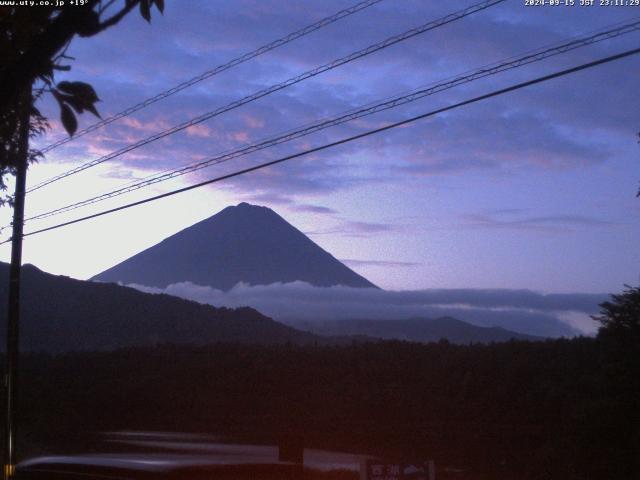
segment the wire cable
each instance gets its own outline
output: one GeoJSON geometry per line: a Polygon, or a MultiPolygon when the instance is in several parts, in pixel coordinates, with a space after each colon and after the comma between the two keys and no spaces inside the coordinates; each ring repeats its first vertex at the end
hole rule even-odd
{"type": "Polygon", "coordinates": [[[323,73],[411,38],[491,7],[507,0],[487,0],[440,18],[391,37],[341,58],[320,66],[280,83],[271,86],[212,111],[206,113],[134,143],[96,159],[85,163],[68,171],[50,178],[28,189],[25,193],[30,193],[62,179],[120,156],[131,151],[205,121],[239,107],[323,73]]]}
{"type": "Polygon", "coordinates": [[[295,40],[367,8],[383,0],[367,0],[358,3],[348,8],[339,11],[314,23],[260,47],[239,57],[233,59],[226,63],[204,72],[174,87],[160,93],[113,115],[76,132],[73,137],[67,136],[41,149],[41,153],[46,153],[60,146],[105,126],[179,92],[200,82],[275,49],[292,42],[295,40]]]}
{"type": "Polygon", "coordinates": [[[209,159],[179,168],[167,170],[108,192],[77,202],[29,217],[25,221],[39,220],[60,214],[102,201],[212,166],[311,134],[347,122],[406,104],[460,85],[546,59],[569,51],[640,30],[640,19],[633,22],[603,31],[587,37],[583,37],[552,47],[499,63],[495,63],[487,67],[482,67],[468,74],[455,77],[409,93],[388,98],[384,101],[353,109],[343,114],[308,125],[240,148],[219,154],[209,159]]]}
{"type": "MultiPolygon", "coordinates": [[[[640,47],[603,58],[597,60],[520,83],[441,108],[394,123],[333,142],[309,149],[271,161],[266,162],[228,174],[210,179],[202,182],[117,207],[44,228],[26,233],[23,237],[35,235],[92,219],[172,196],[181,193],[269,167],[278,164],[360,139],[434,116],[438,114],[495,97],[530,86],[618,60],[640,53],[640,47]]],[[[11,238],[0,243],[0,245],[10,242],[11,238]]]]}

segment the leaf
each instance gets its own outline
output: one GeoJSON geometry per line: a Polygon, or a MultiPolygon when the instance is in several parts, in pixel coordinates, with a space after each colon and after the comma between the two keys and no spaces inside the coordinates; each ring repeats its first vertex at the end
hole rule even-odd
{"type": "Polygon", "coordinates": [[[151,19],[150,6],[150,0],[141,0],[140,3],[140,12],[142,16],[146,21],[150,23],[151,19]]]}
{"type": "Polygon", "coordinates": [[[159,11],[160,11],[162,15],[164,11],[164,0],[154,0],[154,2],[159,11]]]}
{"type": "Polygon", "coordinates": [[[68,135],[73,136],[78,127],[77,120],[75,115],[71,109],[67,104],[61,104],[61,120],[65,130],[70,134],[68,135]]]}
{"type": "Polygon", "coordinates": [[[93,36],[100,32],[100,18],[98,12],[92,10],[88,10],[78,19],[80,20],[75,23],[76,31],[80,37],[88,37],[93,36]]]}
{"type": "Polygon", "coordinates": [[[61,100],[65,103],[69,105],[79,114],[83,113],[85,108],[84,104],[81,99],[70,95],[61,95],[61,100]]]}
{"type": "Polygon", "coordinates": [[[83,82],[74,82],[62,81],[57,86],[58,90],[53,90],[54,95],[60,104],[67,104],[73,108],[79,115],[86,110],[90,112],[99,118],[101,117],[94,105],[99,99],[95,91],[91,85],[83,82]]]}
{"type": "Polygon", "coordinates": [[[99,99],[95,91],[91,85],[84,82],[75,81],[74,82],[63,81],[57,84],[57,88],[63,92],[81,99],[86,103],[93,103],[99,100],[99,99]]]}
{"type": "Polygon", "coordinates": [[[62,106],[63,101],[62,100],[62,95],[58,90],[54,88],[51,92],[53,95],[56,101],[62,106]]]}
{"type": "Polygon", "coordinates": [[[85,106],[85,109],[90,112],[94,115],[99,118],[103,118],[101,116],[93,104],[91,104],[85,106]]]}

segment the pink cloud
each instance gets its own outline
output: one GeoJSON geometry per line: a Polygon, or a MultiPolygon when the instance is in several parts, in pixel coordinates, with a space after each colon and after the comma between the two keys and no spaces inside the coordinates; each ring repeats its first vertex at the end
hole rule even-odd
{"type": "Polygon", "coordinates": [[[265,125],[265,121],[261,119],[254,116],[245,114],[244,116],[243,114],[243,119],[246,125],[250,128],[254,129],[263,128],[265,125]]]}
{"type": "Polygon", "coordinates": [[[240,132],[236,132],[232,134],[232,138],[237,141],[240,142],[248,142],[249,140],[249,136],[247,132],[242,131],[240,132]]]}
{"type": "Polygon", "coordinates": [[[132,129],[144,132],[157,132],[161,130],[165,130],[171,127],[171,126],[166,120],[162,119],[155,119],[151,121],[147,122],[143,122],[137,119],[129,117],[126,117],[121,120],[121,124],[132,129]]]}
{"type": "Polygon", "coordinates": [[[201,137],[203,138],[210,137],[212,133],[211,129],[207,126],[202,124],[197,124],[199,125],[194,125],[190,127],[186,131],[187,135],[191,137],[201,137]]]}

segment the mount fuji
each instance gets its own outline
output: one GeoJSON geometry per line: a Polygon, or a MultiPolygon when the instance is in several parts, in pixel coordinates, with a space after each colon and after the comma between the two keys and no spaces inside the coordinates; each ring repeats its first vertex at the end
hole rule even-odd
{"type": "Polygon", "coordinates": [[[188,281],[195,284],[227,291],[240,282],[252,285],[267,285],[279,282],[286,283],[301,281],[317,286],[326,287],[336,285],[367,288],[377,288],[374,284],[352,270],[324,250],[271,209],[246,203],[228,207],[218,213],[167,238],[161,242],[94,276],[92,280],[107,282],[118,282],[164,288],[171,284],[188,281]]]}

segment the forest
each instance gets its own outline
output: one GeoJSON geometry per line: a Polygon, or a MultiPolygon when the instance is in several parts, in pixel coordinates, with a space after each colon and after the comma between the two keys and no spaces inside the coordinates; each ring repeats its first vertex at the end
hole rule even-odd
{"type": "Polygon", "coordinates": [[[580,338],[538,342],[515,341],[491,344],[454,345],[444,341],[428,344],[388,341],[329,346],[215,344],[205,347],[168,345],[92,353],[28,354],[22,359],[19,422],[19,442],[21,455],[76,452],[93,432],[126,430],[202,432],[225,436],[229,441],[274,444],[284,435],[298,435],[308,447],[409,459],[435,459],[436,465],[466,473],[463,478],[591,478],[632,479],[639,470],[635,454],[640,448],[640,416],[637,408],[640,379],[638,344],[627,336],[599,334],[598,338],[580,338]]]}

